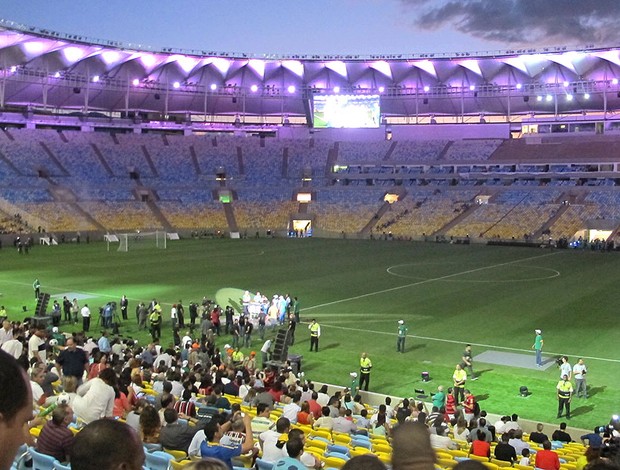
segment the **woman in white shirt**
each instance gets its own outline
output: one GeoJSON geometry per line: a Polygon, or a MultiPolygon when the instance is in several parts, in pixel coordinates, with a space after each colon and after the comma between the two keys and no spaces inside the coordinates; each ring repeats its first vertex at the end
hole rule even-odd
{"type": "Polygon", "coordinates": [[[76,415],[85,423],[89,423],[98,419],[113,416],[114,401],[115,397],[114,386],[116,382],[116,376],[114,371],[108,368],[103,370],[98,377],[91,380],[78,388],[77,395],[73,401],[73,408],[76,415]]]}

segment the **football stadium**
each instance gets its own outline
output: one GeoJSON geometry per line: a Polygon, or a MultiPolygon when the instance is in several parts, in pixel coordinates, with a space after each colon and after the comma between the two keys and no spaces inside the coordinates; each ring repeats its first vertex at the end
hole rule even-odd
{"type": "MultiPolygon", "coordinates": [[[[181,386],[178,402],[185,414],[189,401],[199,420],[219,410],[210,399],[224,385],[255,381],[255,361],[291,387],[270,412],[275,421],[306,381],[329,385],[330,392],[359,386],[363,352],[372,362],[368,391],[358,391],[371,417],[387,395],[396,407],[403,398],[431,406],[440,386],[447,392],[459,367],[468,372],[465,386],[496,427],[501,416],[518,415],[533,455],[544,447],[528,438],[539,421],[549,436],[567,419],[574,443],[552,442],[563,470],[582,470],[577,461],[587,449],[578,438],[598,427],[619,431],[620,363],[617,346],[620,269],[620,49],[588,46],[453,53],[378,55],[257,55],[205,50],[157,49],[63,33],[0,19],[0,301],[7,331],[2,347],[34,369],[60,367],[66,341],[93,338],[97,360],[108,342],[129,348],[106,356],[122,379],[128,369],[135,404],[159,401],[158,374],[181,386]],[[562,394],[563,355],[569,363],[570,399],[562,394]],[[203,387],[185,397],[182,386],[201,375],[203,387]],[[153,364],[153,355],[171,360],[161,372],[153,364]],[[261,356],[268,340],[272,340],[271,357],[261,356]],[[560,418],[557,405],[571,405],[560,418]],[[206,359],[195,361],[194,346],[206,359]]],[[[392,428],[397,417],[358,435],[296,424],[307,433],[306,449],[328,468],[341,468],[350,457],[371,452],[390,465],[392,428]]],[[[188,449],[172,449],[144,439],[149,451],[145,468],[179,468],[188,463],[188,449]]],[[[436,450],[435,468],[449,469],[467,457],[470,444],[447,423],[446,433],[458,447],[436,450]]],[[[57,375],[47,395],[35,404],[46,410],[63,389],[57,375]]],[[[227,386],[224,396],[253,416],[255,408],[227,386]]],[[[491,470],[513,464],[493,458],[480,459],[491,470]]],[[[88,421],[75,403],[77,436],[88,421]]],[[[34,440],[48,426],[41,423],[29,430],[34,440]]],[[[130,407],[114,416],[129,423],[130,407]]],[[[234,466],[253,466],[251,457],[234,466]]]]}

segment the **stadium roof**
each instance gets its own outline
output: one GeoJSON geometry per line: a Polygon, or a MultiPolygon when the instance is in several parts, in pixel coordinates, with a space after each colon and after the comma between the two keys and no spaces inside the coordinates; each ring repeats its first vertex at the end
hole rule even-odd
{"type": "Polygon", "coordinates": [[[52,111],[107,112],[137,111],[162,115],[289,117],[310,121],[311,98],[317,94],[381,94],[381,112],[387,119],[434,115],[460,116],[491,115],[505,116],[545,114],[615,113],[620,107],[620,48],[569,50],[560,48],[472,53],[371,56],[254,56],[211,51],[151,50],[141,46],[86,38],[0,21],[0,107],[46,108],[52,111]]]}

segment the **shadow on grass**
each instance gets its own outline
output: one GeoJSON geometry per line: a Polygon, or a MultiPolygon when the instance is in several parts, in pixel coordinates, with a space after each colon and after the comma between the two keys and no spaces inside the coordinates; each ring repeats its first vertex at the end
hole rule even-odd
{"type": "Polygon", "coordinates": [[[598,387],[592,387],[588,389],[588,398],[590,398],[600,393],[604,393],[607,387],[608,386],[600,386],[598,387]]]}
{"type": "Polygon", "coordinates": [[[422,343],[417,343],[411,346],[405,347],[405,349],[404,353],[406,353],[420,349],[426,348],[426,344],[422,343]]]}
{"type": "Polygon", "coordinates": [[[571,417],[581,416],[593,411],[594,407],[593,405],[584,405],[578,407],[571,410],[571,417]]]}
{"type": "Polygon", "coordinates": [[[488,393],[484,393],[486,394],[475,395],[475,399],[477,402],[481,402],[486,400],[489,398],[489,394],[488,393]]]}
{"type": "Polygon", "coordinates": [[[479,378],[480,377],[489,372],[491,372],[495,369],[489,368],[488,369],[484,369],[478,370],[475,371],[475,376],[479,378]]]}
{"type": "Polygon", "coordinates": [[[339,347],[340,347],[341,344],[339,343],[331,343],[320,347],[320,350],[324,350],[335,349],[339,347]]]}
{"type": "Polygon", "coordinates": [[[237,312],[243,312],[243,308],[241,304],[240,304],[238,300],[235,300],[229,297],[228,300],[228,304],[232,306],[237,312]]]}

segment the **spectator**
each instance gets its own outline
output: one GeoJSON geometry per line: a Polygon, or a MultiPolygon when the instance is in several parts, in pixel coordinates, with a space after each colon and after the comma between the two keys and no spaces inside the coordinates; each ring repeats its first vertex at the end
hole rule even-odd
{"type": "Polygon", "coordinates": [[[313,429],[325,429],[331,432],[333,428],[333,419],[330,415],[330,408],[325,405],[322,409],[322,416],[315,421],[313,425],[313,429]]]}
{"type": "Polygon", "coordinates": [[[559,458],[557,453],[551,450],[551,442],[545,441],[543,444],[543,449],[537,452],[535,462],[536,468],[544,470],[559,470],[560,466],[559,458]]]}
{"type": "Polygon", "coordinates": [[[206,439],[200,444],[200,453],[201,457],[214,457],[223,461],[227,466],[231,470],[233,469],[232,458],[237,457],[253,449],[253,436],[251,428],[251,416],[247,414],[243,416],[243,420],[245,427],[245,434],[243,443],[235,447],[221,446],[220,441],[224,434],[231,426],[233,422],[229,421],[220,426],[219,419],[211,419],[205,426],[204,430],[206,439]]]}
{"type": "Polygon", "coordinates": [[[396,427],[393,434],[392,446],[393,450],[392,457],[392,466],[393,470],[435,470],[435,454],[430,443],[430,436],[425,425],[417,422],[406,422],[396,427]]]}
{"type": "Polygon", "coordinates": [[[53,410],[51,419],[46,423],[37,439],[36,448],[40,453],[52,456],[60,462],[69,462],[71,449],[74,441],[74,435],[72,431],[68,429],[69,424],[73,421],[73,411],[69,405],[64,404],[60,404],[53,410]]]}
{"type": "Polygon", "coordinates": [[[286,448],[287,456],[281,458],[274,463],[273,470],[307,470],[307,467],[299,460],[303,451],[303,442],[298,438],[294,438],[292,439],[288,439],[285,446],[286,448]]]}
{"type": "Polygon", "coordinates": [[[0,454],[0,470],[9,470],[18,449],[24,442],[26,434],[24,430],[32,416],[33,408],[33,401],[28,378],[25,372],[18,364],[15,358],[4,351],[0,351],[0,387],[2,387],[2,394],[0,394],[0,440],[2,447],[0,454]]]}
{"type": "Polygon", "coordinates": [[[71,452],[71,470],[100,470],[105,469],[142,470],[145,459],[143,446],[137,434],[127,424],[114,420],[103,419],[92,422],[76,435],[71,452]],[[110,443],[114,443],[113,452],[110,447],[110,443]]]}
{"type": "Polygon", "coordinates": [[[523,441],[523,431],[520,429],[513,431],[513,438],[509,439],[509,443],[515,450],[517,455],[521,455],[523,448],[530,448],[529,443],[523,441]]]}
{"type": "Polygon", "coordinates": [[[198,429],[196,426],[189,426],[187,422],[180,422],[178,418],[178,414],[176,410],[168,408],[164,412],[165,426],[160,429],[159,441],[165,449],[175,450],[179,450],[187,452],[194,435],[198,429]]]}
{"type": "Polygon", "coordinates": [[[269,430],[264,432],[259,435],[259,440],[263,453],[262,459],[268,462],[277,462],[281,457],[285,457],[284,440],[281,439],[282,435],[288,433],[290,426],[290,422],[287,418],[281,417],[276,421],[276,430],[269,430]]]}
{"type": "Polygon", "coordinates": [[[476,440],[473,441],[471,447],[469,451],[469,455],[473,455],[490,458],[490,443],[486,440],[486,436],[484,432],[479,428],[476,433],[476,440]]]}
{"type": "Polygon", "coordinates": [[[566,431],[567,426],[566,422],[561,422],[560,425],[559,429],[553,432],[552,436],[552,440],[555,441],[565,442],[568,443],[572,442],[572,438],[571,437],[566,431]]]}
{"type": "Polygon", "coordinates": [[[538,423],[536,427],[536,431],[531,433],[530,436],[530,441],[538,444],[542,444],[544,441],[548,440],[548,436],[542,432],[544,427],[542,423],[538,423]]]}
{"type": "Polygon", "coordinates": [[[257,435],[262,433],[275,427],[275,422],[269,418],[271,410],[269,406],[264,403],[258,403],[256,410],[256,416],[252,420],[251,425],[253,433],[257,435]]]}
{"type": "Polygon", "coordinates": [[[526,448],[522,450],[521,457],[519,463],[519,465],[525,466],[529,466],[531,465],[530,456],[530,449],[526,448]]]}
{"type": "Polygon", "coordinates": [[[430,442],[432,447],[438,449],[447,449],[456,450],[459,448],[458,444],[451,439],[447,435],[449,429],[447,428],[441,428],[437,430],[437,434],[430,433],[430,442]]]}
{"type": "Polygon", "coordinates": [[[499,460],[506,461],[513,463],[517,460],[517,453],[514,447],[509,444],[509,433],[504,433],[501,437],[500,441],[495,448],[494,453],[495,458],[499,460]]]}

